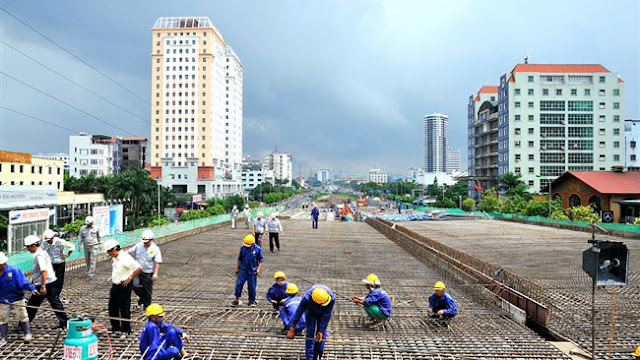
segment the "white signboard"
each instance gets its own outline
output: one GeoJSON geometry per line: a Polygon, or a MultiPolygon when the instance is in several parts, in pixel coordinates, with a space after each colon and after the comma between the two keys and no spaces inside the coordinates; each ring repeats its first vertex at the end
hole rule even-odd
{"type": "Polygon", "coordinates": [[[52,207],[57,205],[58,198],[57,189],[55,186],[11,186],[4,185],[0,187],[0,210],[8,210],[22,208],[32,208],[50,206],[52,207]]]}
{"type": "Polygon", "coordinates": [[[98,206],[93,208],[94,226],[98,229],[100,236],[110,235],[109,231],[110,225],[110,215],[109,206],[98,206]]]}
{"type": "Polygon", "coordinates": [[[9,211],[9,224],[13,225],[16,224],[39,221],[48,220],[49,218],[49,208],[37,208],[39,209],[17,210],[13,211],[9,211]]]}
{"type": "Polygon", "coordinates": [[[123,232],[123,205],[109,205],[110,214],[110,218],[109,235],[123,232]]]}
{"type": "Polygon", "coordinates": [[[202,195],[200,194],[196,195],[193,195],[192,198],[192,202],[197,203],[197,202],[201,202],[202,200],[202,195]]]}

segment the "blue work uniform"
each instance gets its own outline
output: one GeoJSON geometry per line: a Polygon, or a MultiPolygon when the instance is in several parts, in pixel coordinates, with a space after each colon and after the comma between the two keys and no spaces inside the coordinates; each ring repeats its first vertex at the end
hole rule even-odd
{"type": "Polygon", "coordinates": [[[247,283],[249,303],[255,303],[256,299],[257,276],[256,273],[260,263],[265,261],[261,248],[255,244],[250,247],[242,246],[239,253],[237,260],[240,261],[239,270],[236,281],[235,296],[236,298],[240,298],[242,294],[242,289],[245,282],[247,283]]]}
{"type": "Polygon", "coordinates": [[[318,227],[318,220],[320,212],[319,211],[317,208],[315,208],[311,211],[312,219],[312,228],[317,229],[318,227]]]}
{"type": "Polygon", "coordinates": [[[367,295],[362,304],[365,306],[376,305],[388,318],[391,314],[392,310],[392,303],[390,298],[388,294],[383,289],[379,288],[375,288],[367,295]]]}
{"type": "Polygon", "coordinates": [[[168,360],[178,356],[183,346],[182,338],[183,332],[179,327],[163,323],[157,324],[150,319],[146,324],[144,329],[140,337],[140,348],[141,354],[145,354],[143,360],[168,360]]]}
{"type": "Polygon", "coordinates": [[[273,305],[276,310],[280,309],[278,303],[283,300],[288,298],[290,296],[286,293],[286,289],[288,285],[288,282],[285,282],[284,285],[279,285],[275,283],[270,287],[266,295],[266,299],[271,302],[275,300],[277,303],[273,305]]]}
{"type": "Polygon", "coordinates": [[[450,317],[454,317],[457,313],[457,308],[456,304],[454,300],[448,293],[444,292],[440,298],[436,293],[432,294],[429,299],[429,307],[436,313],[441,310],[443,310],[443,316],[450,317]]]}
{"type": "MultiPolygon", "coordinates": [[[[294,295],[295,296],[290,296],[285,300],[283,305],[280,311],[280,316],[283,322],[284,329],[289,329],[291,326],[291,322],[297,310],[302,299],[300,296],[294,295]]],[[[306,326],[306,321],[305,316],[303,313],[295,327],[296,332],[302,331],[306,326]]]]}
{"type": "Polygon", "coordinates": [[[14,303],[23,299],[24,299],[24,294],[27,290],[34,291],[36,290],[35,286],[25,277],[21,270],[14,266],[6,264],[6,267],[4,271],[0,276],[0,303],[14,303]]]}
{"type": "Polygon", "coordinates": [[[290,327],[295,327],[300,320],[303,314],[305,315],[306,325],[306,336],[305,347],[307,360],[313,360],[315,340],[316,333],[320,332],[323,333],[323,340],[320,345],[320,351],[323,351],[327,336],[327,327],[330,320],[335,302],[335,295],[325,284],[313,284],[307,291],[302,298],[293,318],[290,322],[290,327]],[[312,291],[317,288],[322,288],[326,290],[331,298],[330,304],[323,306],[315,302],[312,298],[312,291]]]}

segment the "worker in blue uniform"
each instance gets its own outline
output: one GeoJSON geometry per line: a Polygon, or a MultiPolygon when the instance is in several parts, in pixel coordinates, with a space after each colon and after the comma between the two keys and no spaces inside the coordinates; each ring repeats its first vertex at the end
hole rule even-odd
{"type": "Polygon", "coordinates": [[[367,278],[362,280],[362,281],[369,292],[365,298],[353,296],[352,301],[357,304],[363,305],[366,313],[373,321],[376,324],[386,321],[391,314],[392,308],[392,302],[388,294],[381,287],[381,283],[377,275],[372,273],[367,276],[367,278]]]}
{"type": "Polygon", "coordinates": [[[264,257],[261,248],[255,244],[255,239],[253,235],[247,235],[243,240],[243,245],[240,250],[238,255],[235,273],[237,274],[235,293],[235,299],[231,305],[236,306],[241,305],[240,298],[242,294],[242,289],[245,282],[247,283],[249,302],[250,307],[257,307],[256,298],[257,276],[260,274],[261,268],[264,262],[264,257]]]}
{"type": "Polygon", "coordinates": [[[144,360],[167,360],[171,359],[184,358],[187,354],[183,346],[183,342],[189,343],[189,336],[176,326],[164,323],[164,319],[165,313],[160,305],[156,303],[152,303],[147,308],[145,314],[149,319],[140,337],[140,350],[144,360]]]}
{"type": "MultiPolygon", "coordinates": [[[[287,297],[283,302],[282,306],[280,309],[280,316],[282,320],[284,328],[283,331],[287,332],[291,326],[291,322],[297,310],[302,299],[301,297],[297,295],[298,291],[297,285],[293,283],[289,283],[286,289],[285,293],[287,297]]],[[[296,333],[301,333],[306,326],[306,321],[305,316],[306,315],[302,314],[296,326],[294,326],[296,333]]]]}
{"type": "Polygon", "coordinates": [[[286,337],[293,340],[295,333],[295,329],[303,314],[305,315],[306,327],[306,332],[305,351],[307,360],[313,360],[320,359],[324,351],[324,346],[327,335],[327,329],[335,302],[335,295],[325,284],[313,284],[307,291],[300,302],[293,318],[290,322],[290,327],[286,337]]]}
{"type": "Polygon", "coordinates": [[[446,288],[444,282],[439,281],[434,284],[434,294],[431,295],[429,299],[429,307],[427,311],[430,317],[437,317],[445,319],[450,319],[457,315],[457,307],[455,302],[452,296],[445,292],[446,288]]]}
{"type": "Polygon", "coordinates": [[[288,284],[286,280],[286,274],[281,271],[277,271],[274,275],[275,282],[269,289],[266,295],[267,300],[272,304],[276,313],[277,313],[285,299],[288,297],[286,291],[288,284]]]}
{"type": "Polygon", "coordinates": [[[318,227],[318,220],[320,212],[319,211],[316,204],[315,206],[314,204],[314,208],[311,212],[312,220],[312,227],[313,229],[317,229],[318,227]]]}
{"type": "Polygon", "coordinates": [[[36,292],[36,288],[24,275],[19,268],[7,264],[8,260],[7,256],[2,252],[0,252],[0,347],[7,342],[8,332],[8,322],[11,313],[15,312],[18,318],[19,324],[25,334],[25,342],[32,341],[32,336],[26,307],[26,302],[24,295],[26,291],[36,292]]]}

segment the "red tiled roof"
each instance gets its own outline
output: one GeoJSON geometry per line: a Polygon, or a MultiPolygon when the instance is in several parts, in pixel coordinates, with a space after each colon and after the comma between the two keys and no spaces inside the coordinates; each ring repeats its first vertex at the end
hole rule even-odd
{"type": "Polygon", "coordinates": [[[611,72],[600,64],[517,64],[511,72],[528,72],[551,73],[607,73],[611,72]]]}
{"type": "Polygon", "coordinates": [[[618,83],[624,83],[624,81],[620,78],[616,79],[618,80],[618,83]]]}
{"type": "Polygon", "coordinates": [[[509,79],[508,82],[511,83],[515,82],[515,77],[512,75],[514,74],[512,74],[509,79]]]}
{"type": "Polygon", "coordinates": [[[634,172],[592,171],[569,171],[560,177],[564,177],[569,174],[580,180],[602,194],[640,194],[640,172],[634,172]]]}
{"type": "Polygon", "coordinates": [[[128,138],[124,138],[121,140],[129,140],[133,141],[137,140],[142,141],[146,141],[147,139],[143,137],[132,137],[128,138]]]}
{"type": "Polygon", "coordinates": [[[497,93],[498,91],[498,86],[483,86],[479,91],[478,93],[497,93]]]}
{"type": "Polygon", "coordinates": [[[474,101],[480,101],[480,97],[478,96],[477,95],[474,101]]]}

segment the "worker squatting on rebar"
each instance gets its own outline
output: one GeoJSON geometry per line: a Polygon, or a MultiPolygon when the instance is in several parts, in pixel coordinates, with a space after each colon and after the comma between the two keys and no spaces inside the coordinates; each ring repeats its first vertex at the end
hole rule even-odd
{"type": "Polygon", "coordinates": [[[145,310],[152,302],[153,283],[157,281],[160,265],[163,261],[160,249],[153,241],[154,235],[152,231],[148,229],[141,234],[141,242],[129,249],[128,253],[134,257],[141,266],[143,270],[133,280],[133,290],[139,298],[138,305],[143,305],[145,310]]]}
{"type": "Polygon", "coordinates": [[[0,346],[6,344],[8,335],[8,323],[11,312],[13,312],[17,315],[19,324],[25,334],[24,342],[29,342],[32,338],[28,316],[26,308],[26,302],[24,295],[26,291],[36,292],[35,287],[18,268],[7,264],[8,258],[3,252],[0,252],[0,346]]]}
{"type": "Polygon", "coordinates": [[[252,228],[252,233],[255,239],[255,243],[261,248],[261,237],[266,231],[266,222],[261,211],[257,213],[257,218],[253,221],[252,228]]]}
{"type": "Polygon", "coordinates": [[[55,288],[59,296],[63,288],[65,275],[66,259],[75,249],[75,245],[74,244],[56,236],[56,234],[52,229],[48,229],[43,232],[43,240],[42,245],[44,250],[49,254],[52,264],[53,269],[57,278],[56,284],[55,288]],[[65,253],[65,249],[69,249],[68,253],[65,253]]]}
{"type": "Polygon", "coordinates": [[[68,318],[63,306],[59,298],[59,292],[56,288],[57,279],[48,253],[43,250],[40,246],[40,238],[35,235],[29,235],[24,240],[25,248],[34,255],[33,272],[33,282],[36,289],[26,305],[30,306],[27,311],[30,324],[35,317],[39,307],[46,297],[52,309],[57,310],[55,314],[59,322],[56,328],[66,328],[68,318]]]}
{"type": "Polygon", "coordinates": [[[257,276],[260,274],[261,268],[264,262],[264,258],[261,247],[255,244],[255,239],[253,235],[247,235],[243,240],[243,246],[241,246],[237,260],[236,268],[235,272],[237,276],[235,290],[235,299],[231,305],[233,306],[237,306],[241,304],[240,300],[242,293],[242,289],[245,282],[247,283],[249,302],[250,307],[257,307],[256,298],[257,276]]]}
{"type": "Polygon", "coordinates": [[[85,259],[87,271],[89,279],[93,279],[95,275],[95,271],[97,262],[97,255],[99,250],[102,250],[102,240],[98,229],[92,225],[94,225],[94,218],[88,215],[85,219],[85,225],[81,227],[78,236],[78,251],[82,252],[83,244],[85,249],[85,259]]]}
{"type": "Polygon", "coordinates": [[[184,348],[184,343],[188,343],[190,338],[183,330],[176,326],[164,323],[165,313],[160,305],[156,303],[152,303],[146,308],[145,315],[149,318],[140,337],[140,350],[144,360],[165,360],[174,359],[180,357],[184,358],[187,354],[184,348]]]}
{"type": "Polygon", "coordinates": [[[362,280],[366,288],[369,292],[365,298],[361,297],[353,296],[352,301],[357,304],[363,305],[366,313],[372,320],[374,324],[378,324],[387,320],[391,314],[392,310],[392,303],[388,294],[381,287],[381,283],[377,275],[372,273],[367,276],[367,278],[362,280]]]}
{"type": "Polygon", "coordinates": [[[111,280],[112,284],[109,300],[109,315],[112,319],[110,321],[114,335],[120,334],[122,338],[126,338],[127,335],[131,333],[131,326],[129,321],[114,319],[119,318],[130,319],[130,312],[132,285],[132,281],[142,270],[141,265],[132,258],[126,251],[122,251],[117,240],[110,239],[105,242],[105,251],[111,256],[112,270],[111,280]]]}
{"type": "Polygon", "coordinates": [[[292,339],[294,338],[296,327],[303,314],[305,315],[306,327],[306,332],[305,351],[307,360],[313,360],[321,358],[324,350],[324,346],[327,335],[327,327],[331,318],[332,312],[335,302],[335,294],[325,284],[315,284],[310,287],[302,298],[296,311],[293,317],[289,323],[290,327],[287,333],[287,338],[292,339]]]}
{"type": "MultiPolygon", "coordinates": [[[[282,301],[282,305],[280,308],[280,317],[283,323],[283,333],[287,333],[291,326],[291,322],[297,310],[302,299],[298,294],[298,288],[296,284],[292,283],[288,283],[285,292],[286,298],[282,301]]],[[[294,326],[296,334],[301,334],[303,329],[306,327],[306,323],[305,314],[302,314],[296,326],[294,326]]]]}
{"type": "Polygon", "coordinates": [[[429,299],[429,307],[427,311],[431,317],[437,317],[445,319],[450,319],[457,315],[457,307],[455,302],[452,296],[445,292],[446,288],[444,282],[439,281],[434,284],[434,294],[431,295],[429,299]]]}
{"type": "Polygon", "coordinates": [[[288,298],[286,291],[288,284],[286,280],[286,274],[281,271],[277,271],[274,275],[274,283],[269,289],[266,295],[266,298],[272,305],[276,314],[279,311],[284,301],[284,300],[288,298]]]}

